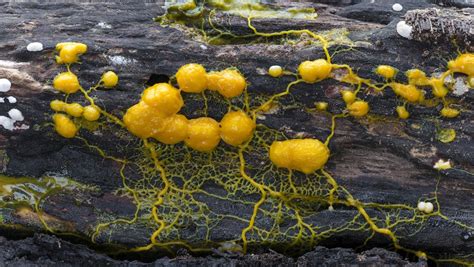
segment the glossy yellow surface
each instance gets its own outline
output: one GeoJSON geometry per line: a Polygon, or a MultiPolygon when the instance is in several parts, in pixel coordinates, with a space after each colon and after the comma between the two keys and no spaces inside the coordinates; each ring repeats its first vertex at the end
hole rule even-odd
{"type": "Polygon", "coordinates": [[[432,87],[432,89],[433,95],[439,98],[445,97],[448,93],[449,92],[447,88],[446,88],[444,84],[443,79],[439,78],[433,78],[431,79],[430,80],[430,84],[432,87]]]}
{"type": "Polygon", "coordinates": [[[316,102],[315,105],[316,109],[321,110],[319,111],[323,111],[327,110],[327,109],[329,105],[327,102],[316,102]]]}
{"type": "Polygon", "coordinates": [[[223,96],[227,98],[232,98],[241,95],[247,86],[246,80],[240,72],[234,69],[227,69],[218,73],[220,77],[217,82],[217,91],[223,96]]]}
{"type": "Polygon", "coordinates": [[[64,110],[68,115],[75,117],[81,117],[83,113],[84,109],[79,103],[68,103],[70,104],[66,104],[64,110]]]}
{"type": "Polygon", "coordinates": [[[175,88],[171,85],[167,83],[158,83],[148,88],[143,92],[142,99],[146,104],[150,106],[155,108],[161,112],[168,115],[176,114],[180,110],[184,103],[181,94],[179,90],[175,88]]]}
{"type": "Polygon", "coordinates": [[[474,76],[474,54],[472,53],[467,53],[459,55],[455,60],[450,61],[448,64],[448,69],[453,72],[456,72],[463,73],[469,76],[474,76]]]}
{"type": "Polygon", "coordinates": [[[108,71],[104,73],[101,78],[102,85],[106,88],[110,88],[114,87],[118,84],[119,78],[115,72],[111,71],[108,71]]]}
{"type": "Polygon", "coordinates": [[[167,117],[166,114],[159,112],[154,108],[148,105],[144,101],[140,101],[139,103],[129,108],[123,118],[123,121],[128,130],[133,134],[141,138],[146,138],[150,137],[161,127],[163,120],[167,117]]]}
{"type": "Polygon", "coordinates": [[[158,131],[155,132],[152,137],[164,144],[176,144],[180,142],[185,140],[188,134],[188,122],[187,118],[183,115],[179,114],[175,114],[165,118],[162,123],[158,131]]]}
{"type": "Polygon", "coordinates": [[[52,118],[54,123],[56,132],[60,135],[65,138],[73,138],[76,134],[78,130],[75,124],[74,123],[67,115],[63,114],[54,114],[52,118]]]}
{"type": "Polygon", "coordinates": [[[356,98],[356,96],[354,92],[346,90],[343,90],[341,93],[343,99],[346,104],[350,104],[354,102],[356,98]]]}
{"type": "Polygon", "coordinates": [[[220,132],[219,123],[213,119],[208,117],[204,117],[200,118],[194,119],[189,120],[188,127],[188,135],[185,141],[186,145],[195,150],[202,152],[210,152],[216,148],[220,141],[220,132]]]}
{"type": "Polygon", "coordinates": [[[397,83],[391,83],[390,85],[395,93],[409,102],[417,102],[421,100],[423,96],[422,92],[414,85],[408,84],[408,85],[397,83]]]}
{"type": "Polygon", "coordinates": [[[362,117],[366,115],[369,111],[369,106],[367,102],[366,101],[358,100],[347,106],[349,111],[349,114],[355,117],[362,117]]]}
{"type": "Polygon", "coordinates": [[[448,118],[453,118],[457,117],[460,113],[460,111],[456,109],[447,107],[444,107],[441,111],[441,116],[448,118]]]}
{"type": "Polygon", "coordinates": [[[64,93],[71,94],[77,92],[80,88],[80,86],[79,81],[77,76],[71,72],[64,72],[59,74],[54,78],[53,82],[53,86],[55,89],[64,93]]]}
{"type": "Polygon", "coordinates": [[[87,45],[83,44],[84,43],[70,42],[65,42],[61,43],[56,44],[56,50],[59,51],[59,56],[55,57],[58,64],[69,64],[74,63],[78,61],[78,56],[87,52],[87,45]]]}
{"type": "Polygon", "coordinates": [[[58,112],[64,111],[65,107],[66,107],[66,103],[64,101],[58,100],[52,100],[50,103],[50,108],[55,111],[58,112]]]}
{"type": "Polygon", "coordinates": [[[100,117],[100,110],[97,106],[93,105],[87,105],[89,106],[85,106],[84,109],[82,116],[88,121],[95,121],[99,119],[100,117]]]}
{"type": "Polygon", "coordinates": [[[429,85],[430,81],[429,80],[426,76],[425,72],[422,71],[418,69],[413,69],[406,71],[406,73],[405,74],[409,81],[409,84],[420,86],[422,86],[429,85]]]}
{"type": "Polygon", "coordinates": [[[381,65],[377,67],[375,71],[378,75],[387,79],[391,79],[394,78],[397,73],[397,70],[394,68],[390,66],[386,65],[381,65]]]}
{"type": "Polygon", "coordinates": [[[300,64],[298,68],[298,72],[301,77],[304,81],[308,83],[312,83],[328,78],[330,73],[331,73],[332,68],[331,64],[327,61],[323,59],[316,59],[318,60],[310,61],[305,61],[300,64]]]}
{"type": "Polygon", "coordinates": [[[180,89],[185,92],[192,93],[200,93],[204,91],[207,87],[207,74],[205,68],[199,64],[192,63],[181,66],[176,74],[176,78],[180,89]]]}
{"type": "Polygon", "coordinates": [[[399,117],[399,118],[403,119],[407,119],[409,116],[410,115],[406,108],[403,106],[397,106],[396,111],[399,117]]]}
{"type": "Polygon", "coordinates": [[[221,121],[220,125],[221,125],[220,135],[223,141],[230,145],[235,146],[240,145],[249,140],[252,136],[254,132],[256,125],[254,121],[245,113],[241,111],[236,111],[232,112],[227,112],[221,121]]]}
{"type": "Polygon", "coordinates": [[[277,167],[300,171],[306,174],[309,174],[323,167],[329,159],[329,150],[327,146],[317,139],[292,139],[294,140],[278,141],[273,142],[270,148],[270,159],[277,167]]]}
{"type": "Polygon", "coordinates": [[[268,70],[268,74],[271,76],[276,78],[282,76],[283,74],[283,69],[282,67],[277,65],[275,65],[271,66],[268,70]]]}

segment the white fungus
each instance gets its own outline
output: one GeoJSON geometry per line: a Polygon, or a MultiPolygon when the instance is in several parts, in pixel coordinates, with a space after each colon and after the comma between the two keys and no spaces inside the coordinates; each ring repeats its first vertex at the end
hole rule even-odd
{"type": "Polygon", "coordinates": [[[394,11],[399,12],[403,10],[403,6],[401,4],[397,3],[395,3],[392,7],[392,8],[394,11]]]}
{"type": "Polygon", "coordinates": [[[2,97],[0,97],[0,103],[5,103],[5,99],[2,97]]]}
{"type": "Polygon", "coordinates": [[[459,96],[460,96],[468,92],[469,91],[469,87],[466,80],[461,77],[457,77],[455,80],[455,82],[453,88],[453,94],[459,96]]]}
{"type": "Polygon", "coordinates": [[[424,211],[426,207],[426,203],[422,201],[420,201],[417,206],[418,210],[423,211],[424,211]]]}
{"type": "Polygon", "coordinates": [[[0,92],[5,92],[9,91],[11,87],[11,83],[8,79],[2,78],[0,80],[0,92]]]}
{"type": "Polygon", "coordinates": [[[8,117],[4,116],[0,116],[0,125],[2,125],[6,130],[10,130],[10,131],[14,129],[14,123],[15,121],[8,117]]]}
{"type": "Polygon", "coordinates": [[[434,205],[430,202],[426,202],[424,210],[425,213],[429,213],[433,212],[434,209],[434,205]]]}
{"type": "Polygon", "coordinates": [[[7,98],[10,104],[11,103],[16,103],[17,101],[17,99],[16,98],[12,96],[8,96],[7,98]]]}
{"type": "Polygon", "coordinates": [[[405,21],[401,21],[397,23],[396,29],[398,34],[403,37],[408,39],[412,39],[411,32],[412,34],[412,26],[408,25],[407,25],[405,21]]]}
{"type": "Polygon", "coordinates": [[[12,120],[17,121],[23,121],[24,119],[24,118],[20,110],[14,108],[12,109],[8,112],[8,114],[12,120]]]}
{"type": "Polygon", "coordinates": [[[33,52],[38,52],[43,50],[43,44],[39,42],[33,42],[29,44],[28,44],[26,48],[27,48],[28,51],[33,52]]]}

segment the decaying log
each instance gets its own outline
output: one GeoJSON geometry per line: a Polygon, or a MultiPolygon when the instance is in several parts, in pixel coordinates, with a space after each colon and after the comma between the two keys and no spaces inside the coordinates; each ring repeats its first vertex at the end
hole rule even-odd
{"type": "MultiPolygon", "coordinates": [[[[102,109],[120,118],[127,108],[137,103],[146,85],[166,81],[184,64],[197,61],[209,70],[237,67],[249,82],[249,95],[265,98],[284,90],[293,77],[272,78],[265,73],[270,65],[280,65],[294,72],[301,61],[325,57],[321,48],[296,39],[296,45],[285,43],[284,38],[276,40],[249,39],[223,45],[209,45],[188,26],[162,27],[152,19],[165,12],[161,4],[125,3],[70,4],[0,3],[0,78],[9,78],[13,89],[1,95],[5,101],[0,104],[0,115],[6,115],[11,108],[19,109],[25,117],[12,131],[0,127],[1,186],[16,185],[17,195],[9,195],[0,186],[0,226],[3,236],[17,238],[25,234],[51,231],[69,240],[85,240],[89,245],[94,237],[94,248],[108,252],[128,252],[132,248],[149,244],[151,235],[158,225],[153,219],[124,223],[133,219],[137,208],[132,196],[126,193],[120,173],[121,165],[100,155],[95,146],[115,157],[136,160],[141,146],[138,139],[114,126],[100,126],[93,131],[81,130],[81,137],[94,147],[86,145],[83,139],[65,139],[55,134],[51,121],[50,100],[64,98],[51,87],[53,77],[65,67],[54,63],[54,48],[57,42],[76,41],[87,43],[89,50],[73,68],[84,86],[93,86],[105,70],[113,70],[121,76],[119,86],[111,90],[99,90],[93,93],[102,109]],[[41,42],[45,49],[40,52],[28,52],[25,46],[34,41],[41,42]],[[15,103],[6,100],[8,96],[15,96],[15,103]],[[98,225],[110,223],[98,230],[98,225]],[[17,184],[26,184],[22,190],[17,184]]],[[[460,259],[471,262],[474,248],[474,215],[474,156],[473,91],[449,98],[462,112],[458,119],[439,119],[440,106],[433,107],[411,106],[411,118],[403,122],[395,117],[394,109],[400,102],[388,88],[383,95],[364,94],[371,106],[371,118],[357,119],[349,117],[337,119],[335,134],[330,144],[331,156],[326,168],[336,181],[363,203],[402,204],[415,208],[420,199],[438,200],[443,216],[419,216],[413,223],[401,222],[397,232],[401,246],[439,258],[460,259]],[[454,141],[443,144],[436,135],[443,129],[453,129],[456,134],[454,141]],[[454,168],[438,172],[432,167],[439,159],[450,160],[454,168]]],[[[405,10],[407,23],[413,25],[415,41],[397,35],[396,24],[389,21],[403,19],[403,14],[390,16],[388,21],[367,20],[351,14],[363,14],[368,4],[343,7],[318,4],[319,18],[313,21],[256,18],[253,25],[263,32],[274,32],[289,29],[332,30],[346,28],[349,42],[329,47],[335,63],[348,64],[362,77],[381,81],[372,70],[382,64],[394,66],[402,72],[417,67],[429,74],[445,70],[447,60],[456,57],[457,50],[436,31],[427,31],[420,20],[444,22],[444,12],[450,12],[454,28],[446,34],[457,37],[462,50],[472,50],[472,13],[440,7],[440,11],[414,9],[434,6],[410,0],[405,10]],[[432,39],[440,40],[440,44],[432,45],[432,39]]],[[[227,252],[241,249],[240,237],[252,214],[253,204],[259,200],[258,190],[229,196],[221,185],[211,182],[200,185],[203,194],[193,194],[194,201],[205,204],[205,211],[200,210],[198,205],[184,205],[185,211],[176,233],[170,232],[165,238],[179,237],[191,247],[227,252]],[[207,225],[200,212],[211,213],[213,226],[207,225]]],[[[317,261],[318,255],[331,254],[313,246],[359,248],[383,247],[393,249],[393,240],[383,235],[373,234],[354,208],[336,204],[332,211],[326,203],[295,201],[293,205],[305,207],[304,221],[322,232],[354,219],[358,222],[345,230],[318,236],[316,240],[303,239],[309,246],[294,244],[283,236],[267,242],[249,234],[253,241],[249,250],[256,253],[284,247],[281,264],[317,261]],[[288,255],[300,255],[310,252],[296,260],[288,259],[288,255]]],[[[313,85],[299,84],[292,89],[291,96],[281,99],[280,107],[260,117],[258,122],[291,138],[306,136],[324,140],[330,133],[331,115],[323,112],[307,112],[318,101],[327,101],[332,114],[342,113],[345,107],[339,96],[342,84],[332,79],[313,85]]],[[[341,249],[347,256],[327,256],[343,263],[381,264],[381,259],[370,261],[371,254],[379,255],[385,263],[401,265],[409,263],[388,252],[364,252],[368,262],[356,260],[354,251],[341,249]]],[[[237,34],[249,34],[245,18],[218,13],[214,19],[215,25],[237,34]]],[[[126,167],[125,174],[129,183],[138,186],[151,186],[150,198],[155,197],[160,184],[159,175],[151,173],[147,185],[139,185],[139,168],[126,167]]],[[[397,217],[410,219],[412,210],[386,210],[374,206],[367,211],[382,224],[385,219],[394,223],[397,217]]],[[[274,210],[277,200],[270,198],[255,221],[258,229],[272,228],[274,210]]],[[[203,115],[203,101],[189,96],[182,112],[191,118],[203,115]]],[[[228,171],[236,159],[218,154],[214,176],[228,171]]],[[[209,116],[220,118],[227,107],[223,101],[209,104],[209,116]]],[[[55,237],[36,234],[27,244],[55,243],[55,237]]],[[[295,225],[295,214],[289,211],[280,221],[282,229],[295,225]]],[[[183,249],[179,245],[153,249],[154,257],[183,249]]],[[[178,171],[184,180],[195,176],[198,168],[178,171]]],[[[80,94],[70,96],[69,100],[87,104],[80,94]]],[[[306,178],[295,175],[297,185],[305,188],[306,178]]],[[[205,258],[198,260],[228,264],[227,260],[205,258]]],[[[238,264],[250,263],[252,256],[244,256],[238,264]]],[[[171,164],[185,160],[171,157],[165,160],[171,164]]],[[[160,212],[173,214],[176,210],[163,208],[160,212]]],[[[386,1],[386,9],[391,11],[392,1],[386,1]]],[[[233,151],[230,147],[222,146],[219,151],[233,151]]],[[[257,172],[255,158],[250,172],[257,172]]],[[[86,261],[88,256],[80,256],[77,261],[86,261]]],[[[265,254],[256,262],[265,263],[265,254]]],[[[11,241],[0,239],[0,246],[11,241]]],[[[203,157],[193,153],[199,162],[203,157]]],[[[234,179],[229,174],[222,179],[234,179]]],[[[145,165],[151,162],[137,160],[145,165]]]]}

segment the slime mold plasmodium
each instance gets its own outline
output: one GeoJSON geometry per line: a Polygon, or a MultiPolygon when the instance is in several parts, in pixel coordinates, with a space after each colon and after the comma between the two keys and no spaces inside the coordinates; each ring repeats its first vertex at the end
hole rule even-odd
{"type": "MultiPolygon", "coordinates": [[[[243,225],[240,238],[229,240],[237,250],[247,251],[251,245],[264,243],[271,244],[288,243],[288,248],[310,246],[344,231],[358,231],[370,233],[367,240],[378,234],[388,237],[394,248],[422,257],[433,258],[422,251],[403,247],[400,242],[407,235],[416,234],[419,230],[404,234],[398,230],[407,225],[414,225],[420,230],[430,215],[446,219],[439,208],[428,213],[417,209],[417,203],[382,204],[361,202],[352,196],[349,190],[340,185],[325,168],[330,156],[330,142],[335,133],[336,120],[350,115],[355,122],[371,116],[368,102],[377,101],[377,97],[367,100],[362,89],[380,92],[390,87],[404,105],[396,108],[400,118],[408,117],[405,105],[424,105],[423,87],[433,87],[433,79],[444,78],[455,72],[466,73],[466,59],[455,60],[447,72],[439,77],[429,77],[417,68],[405,73],[409,81],[407,85],[397,81],[394,68],[379,69],[383,84],[358,76],[349,65],[332,62],[328,49],[329,43],[323,36],[308,30],[294,30],[272,33],[261,33],[253,26],[249,17],[247,23],[256,36],[269,37],[306,34],[318,42],[326,57],[313,60],[302,60],[298,67],[294,66],[296,80],[289,83],[282,92],[269,96],[259,96],[253,93],[242,72],[235,67],[207,72],[203,63],[191,63],[181,66],[169,83],[156,84],[144,90],[138,102],[127,109],[122,120],[95,104],[93,97],[77,83],[88,104],[81,104],[82,114],[75,118],[80,112],[68,112],[66,108],[74,104],[54,99],[49,105],[57,113],[53,116],[56,132],[65,137],[82,139],[89,148],[105,158],[119,163],[122,167],[119,174],[123,182],[122,193],[131,197],[136,205],[136,213],[132,218],[104,219],[97,224],[91,239],[103,242],[120,225],[139,223],[147,225],[150,232],[149,244],[132,249],[138,251],[159,247],[165,249],[183,246],[192,251],[208,251],[217,246],[209,236],[215,226],[225,219],[236,219],[230,215],[218,214],[195,195],[203,194],[213,199],[238,203],[252,208],[251,217],[238,219],[243,225]],[[257,118],[265,114],[277,101],[291,94],[291,89],[301,83],[308,83],[318,90],[318,81],[333,79],[354,87],[341,92],[341,101],[345,106],[341,113],[331,115],[330,133],[323,143],[321,135],[302,139],[290,138],[280,130],[270,128],[257,118]],[[126,159],[114,158],[98,146],[90,144],[80,136],[80,120],[97,121],[102,114],[105,118],[104,123],[116,126],[121,137],[136,138],[139,144],[136,154],[126,159]],[[204,117],[182,111],[185,93],[207,103],[206,95],[228,107],[225,114],[208,114],[204,117]],[[335,210],[340,207],[357,211],[353,218],[333,226],[310,224],[307,220],[308,216],[317,215],[319,211],[335,210]],[[188,224],[207,233],[204,237],[197,234],[188,235],[180,230],[188,224]],[[202,186],[208,182],[224,189],[223,195],[205,191],[202,186]],[[267,228],[258,221],[268,218],[271,226],[267,228]],[[249,201],[247,195],[257,195],[259,200],[249,201]],[[382,215],[372,214],[368,208],[380,210],[382,215]],[[134,170],[141,178],[126,176],[134,170]],[[337,75],[337,71],[344,72],[342,78],[337,75]],[[286,229],[282,221],[289,225],[286,229]]],[[[292,73],[278,69],[267,72],[272,77],[276,78],[292,73]]],[[[330,114],[327,103],[322,100],[316,103],[317,110],[330,114]]],[[[115,83],[106,82],[103,77],[99,83],[106,87],[115,83]]],[[[444,114],[448,115],[449,104],[443,102],[444,114]]],[[[76,62],[80,53],[70,48],[74,53],[76,62]]],[[[456,222],[460,226],[471,229],[462,223],[456,222]]],[[[437,196],[429,200],[437,203],[437,196]]],[[[445,98],[435,96],[440,102],[445,98]]]]}

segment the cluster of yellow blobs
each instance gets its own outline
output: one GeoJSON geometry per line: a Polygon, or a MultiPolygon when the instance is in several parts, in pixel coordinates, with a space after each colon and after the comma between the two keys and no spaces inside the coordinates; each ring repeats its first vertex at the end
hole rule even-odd
{"type": "Polygon", "coordinates": [[[241,95],[247,86],[245,79],[239,71],[231,69],[208,73],[202,65],[191,63],[181,67],[176,74],[176,78],[179,89],[167,83],[158,83],[144,90],[139,103],[129,108],[123,118],[125,125],[131,133],[141,138],[153,138],[164,144],[176,144],[183,141],[188,147],[201,152],[210,152],[217,147],[221,139],[226,143],[233,146],[238,146],[249,140],[252,136],[256,126],[255,121],[242,111],[232,111],[225,114],[220,123],[209,117],[202,117],[188,120],[185,116],[179,113],[184,103],[181,92],[192,93],[202,93],[205,89],[216,91],[226,98],[231,98],[241,95]]]}
{"type": "MultiPolygon", "coordinates": [[[[94,104],[83,106],[78,103],[69,103],[59,100],[54,100],[50,102],[50,108],[56,112],[53,116],[53,120],[56,132],[60,135],[66,138],[71,138],[75,136],[79,128],[74,123],[69,116],[78,118],[81,117],[88,121],[95,121],[100,118],[101,110],[94,104]]],[[[56,58],[56,62],[59,64],[66,64],[68,65],[76,62],[79,60],[79,56],[87,51],[87,45],[81,43],[71,42],[67,42],[63,43],[57,43],[56,48],[59,54],[56,58]]],[[[53,79],[53,87],[62,93],[71,94],[75,93],[81,89],[81,88],[78,78],[75,74],[68,70],[69,71],[60,73],[53,79]]],[[[118,84],[118,77],[113,71],[108,71],[102,75],[99,85],[100,85],[106,88],[112,88],[118,84]]]]}

